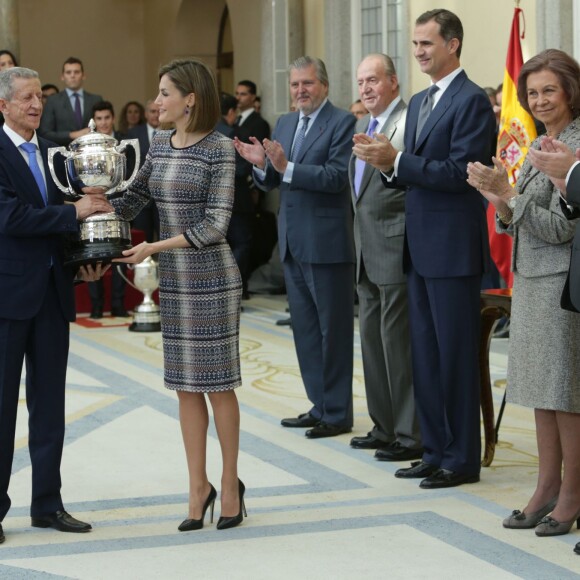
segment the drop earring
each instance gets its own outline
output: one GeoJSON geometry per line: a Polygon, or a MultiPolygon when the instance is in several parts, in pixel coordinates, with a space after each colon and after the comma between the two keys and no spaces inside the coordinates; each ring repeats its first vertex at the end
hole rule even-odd
{"type": "Polygon", "coordinates": [[[189,115],[190,114],[190,110],[191,110],[189,106],[186,106],[184,113],[185,111],[185,115],[189,115]]]}

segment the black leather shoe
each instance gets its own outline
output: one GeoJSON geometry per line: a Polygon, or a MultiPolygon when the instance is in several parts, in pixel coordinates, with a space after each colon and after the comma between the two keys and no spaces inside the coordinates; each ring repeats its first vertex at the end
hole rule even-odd
{"type": "Polygon", "coordinates": [[[384,449],[378,448],[374,455],[375,458],[380,461],[405,461],[417,459],[421,459],[423,454],[423,448],[413,449],[404,446],[397,441],[396,441],[384,449]]]}
{"type": "Polygon", "coordinates": [[[5,541],[5,537],[2,526],[0,523],[0,543],[2,543],[5,541]]]}
{"type": "Polygon", "coordinates": [[[419,486],[424,489],[435,489],[453,487],[469,483],[475,483],[480,481],[480,478],[479,474],[464,474],[445,469],[439,469],[422,481],[419,486]]]}
{"type": "Polygon", "coordinates": [[[103,310],[99,308],[93,308],[90,315],[90,318],[95,319],[99,319],[103,318],[103,310]]]}
{"type": "Polygon", "coordinates": [[[411,467],[405,468],[400,469],[395,472],[395,477],[400,478],[419,478],[424,479],[440,469],[436,466],[432,465],[422,461],[411,462],[411,467]]]}
{"type": "Polygon", "coordinates": [[[356,436],[352,438],[350,442],[350,446],[357,449],[380,449],[387,448],[390,444],[376,438],[369,433],[365,436],[356,436]]]}
{"type": "Polygon", "coordinates": [[[130,315],[126,309],[122,308],[112,308],[112,309],[111,313],[113,317],[129,317],[130,315]]]}
{"type": "Polygon", "coordinates": [[[305,428],[312,427],[316,426],[320,421],[314,417],[309,413],[304,413],[295,418],[285,418],[281,420],[281,425],[285,427],[296,428],[305,428]]]}
{"type": "Polygon", "coordinates": [[[334,425],[322,422],[305,432],[306,437],[312,439],[318,438],[331,437],[346,433],[350,433],[353,429],[350,427],[346,427],[334,425]]]}
{"type": "Polygon", "coordinates": [[[77,520],[65,511],[63,510],[44,516],[31,518],[31,523],[32,527],[45,528],[51,527],[59,531],[77,533],[89,532],[93,528],[90,524],[77,520]]]}
{"type": "Polygon", "coordinates": [[[292,326],[291,319],[291,317],[286,317],[288,318],[277,320],[275,324],[279,326],[292,326]]]}
{"type": "MultiPolygon", "coordinates": [[[[576,554],[580,554],[580,542],[576,544],[573,550],[576,554]]],[[[1,527],[0,525],[0,529],[1,531],[1,527]]]]}

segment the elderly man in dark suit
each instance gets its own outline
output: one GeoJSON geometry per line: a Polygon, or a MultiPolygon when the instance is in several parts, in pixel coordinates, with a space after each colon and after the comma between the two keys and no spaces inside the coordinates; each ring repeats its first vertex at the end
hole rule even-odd
{"type": "Polygon", "coordinates": [[[350,195],[348,184],[348,166],[356,117],[333,106],[328,99],[328,78],[324,64],[319,58],[301,57],[290,65],[290,94],[299,111],[284,115],[278,120],[271,140],[250,137],[250,145],[235,138],[236,150],[259,169],[254,170],[257,185],[267,191],[279,186],[281,198],[278,222],[280,255],[283,263],[296,347],[302,377],[312,409],[296,418],[282,419],[284,427],[311,427],[306,433],[307,438],[330,437],[351,431],[353,420],[352,402],[354,269],[354,252],[350,195]]]}
{"type": "MultiPolygon", "coordinates": [[[[26,361],[26,396],[29,415],[29,446],[32,468],[32,494],[31,507],[32,527],[52,527],[63,532],[87,532],[91,526],[72,517],[64,509],[60,493],[61,484],[60,467],[65,427],[65,385],[69,340],[69,322],[75,319],[73,272],[63,267],[64,247],[63,235],[78,232],[77,221],[97,212],[114,211],[103,195],[87,195],[74,204],[64,204],[62,195],[49,177],[47,151],[51,143],[36,136],[42,110],[42,93],[38,73],[29,69],[15,67],[0,73],[0,109],[6,121],[0,132],[0,296],[0,451],[0,522],[5,518],[11,504],[8,493],[14,450],[14,442],[22,365],[26,361]]],[[[84,280],[96,280],[101,271],[82,268],[79,274],[84,280]]],[[[0,524],[0,543],[6,539],[0,524]]]]}
{"type": "Polygon", "coordinates": [[[485,214],[479,193],[467,183],[466,163],[477,160],[488,164],[491,157],[490,146],[495,128],[495,118],[487,95],[468,79],[459,62],[463,37],[462,23],[454,13],[438,8],[423,14],[416,20],[413,38],[415,56],[423,72],[429,75],[432,83],[430,88],[413,96],[409,103],[405,133],[405,151],[399,151],[383,137],[376,143],[361,142],[354,150],[357,155],[369,154],[365,149],[383,149],[383,157],[376,166],[388,174],[382,178],[387,186],[406,186],[406,268],[408,279],[414,389],[424,451],[421,461],[395,473],[398,478],[421,478],[420,488],[429,489],[450,487],[479,481],[481,456],[478,358],[480,306],[480,281],[489,253],[485,214]]]}
{"type": "Polygon", "coordinates": [[[66,86],[64,90],[48,98],[42,117],[38,133],[43,137],[56,143],[67,146],[75,139],[90,132],[87,127],[92,115],[92,109],[95,104],[103,100],[101,96],[89,93],[83,89],[85,75],[82,61],[75,57],[69,57],[63,64],[61,79],[66,86]]]}
{"type": "MultiPolygon", "coordinates": [[[[421,442],[415,410],[412,377],[406,277],[403,271],[403,257],[405,218],[405,188],[385,188],[382,182],[380,172],[369,163],[352,155],[349,170],[354,212],[354,230],[357,259],[356,277],[359,300],[359,319],[367,404],[373,427],[366,436],[352,438],[351,446],[364,449],[376,449],[375,458],[386,461],[400,461],[420,458],[422,454],[421,442]]],[[[400,97],[398,80],[392,59],[385,54],[370,54],[360,63],[357,70],[357,82],[362,103],[370,113],[357,122],[356,132],[372,136],[376,133],[383,135],[398,149],[402,149],[407,105],[400,97]]]]}

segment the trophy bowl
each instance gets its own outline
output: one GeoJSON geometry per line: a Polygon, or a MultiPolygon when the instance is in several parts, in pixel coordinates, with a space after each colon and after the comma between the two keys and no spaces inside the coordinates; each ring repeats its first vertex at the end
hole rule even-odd
{"type": "MultiPolygon", "coordinates": [[[[52,178],[57,186],[68,199],[76,201],[85,195],[90,195],[86,188],[99,188],[107,197],[126,190],[134,180],[138,172],[140,152],[138,139],[123,140],[119,145],[115,137],[95,132],[95,124],[92,119],[89,124],[90,133],[81,137],[71,143],[68,150],[64,147],[50,148],[48,152],[48,164],[52,178]],[[133,147],[135,154],[135,164],[131,177],[125,180],[127,164],[125,152],[127,147],[133,147]],[[67,184],[63,184],[57,174],[54,164],[56,155],[64,157],[64,168],[67,184]]],[[[117,216],[114,212],[94,214],[79,222],[79,232],[77,238],[70,244],[65,257],[65,266],[78,266],[86,264],[107,263],[116,258],[121,257],[124,250],[131,248],[130,224],[117,216]]]]}

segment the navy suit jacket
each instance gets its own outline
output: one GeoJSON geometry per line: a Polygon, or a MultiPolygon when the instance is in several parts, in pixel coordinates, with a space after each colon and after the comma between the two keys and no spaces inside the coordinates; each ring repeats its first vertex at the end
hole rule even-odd
{"type": "MultiPolygon", "coordinates": [[[[68,145],[72,141],[69,136],[70,132],[79,130],[71,103],[66,90],[62,91],[49,97],[44,108],[38,133],[43,137],[60,145],[68,145]]],[[[103,100],[101,96],[93,94],[83,90],[83,128],[87,127],[89,122],[93,115],[92,108],[95,104],[103,100]]]]}
{"type": "Polygon", "coordinates": [[[63,195],[53,183],[47,163],[47,149],[53,144],[39,137],[39,145],[44,163],[49,205],[45,206],[39,189],[26,161],[2,128],[0,134],[0,318],[22,321],[34,317],[41,307],[48,283],[51,270],[49,266],[51,262],[63,315],[69,321],[75,320],[75,309],[73,283],[73,272],[63,267],[64,251],[64,241],[67,235],[78,231],[75,207],[71,205],[64,205],[63,195]]]}
{"type": "MultiPolygon", "coordinates": [[[[353,219],[348,178],[348,165],[352,150],[352,140],[356,118],[351,114],[335,107],[328,101],[321,110],[307,133],[294,166],[292,183],[282,181],[283,176],[268,162],[264,182],[256,181],[257,185],[267,191],[279,186],[281,194],[279,216],[279,244],[282,262],[289,248],[295,260],[310,263],[354,263],[353,219]]],[[[299,120],[299,112],[285,114],[279,119],[271,138],[280,142],[288,159],[299,120]]]]}
{"type": "MultiPolygon", "coordinates": [[[[140,150],[140,155],[139,168],[143,165],[150,146],[147,124],[140,124],[130,129],[127,134],[127,139],[132,139],[137,138],[139,142],[140,150]]],[[[129,171],[127,175],[130,175],[129,171]]]]}
{"type": "Polygon", "coordinates": [[[478,161],[489,165],[492,153],[490,146],[495,129],[494,115],[488,99],[482,89],[469,80],[463,70],[457,76],[443,94],[428,118],[417,140],[415,138],[419,109],[426,90],[412,97],[408,107],[405,141],[405,151],[401,154],[395,184],[407,185],[406,208],[406,228],[407,264],[410,256],[414,267],[421,276],[435,278],[479,275],[485,270],[489,260],[489,243],[484,209],[479,192],[467,184],[466,163],[478,161]]]}

